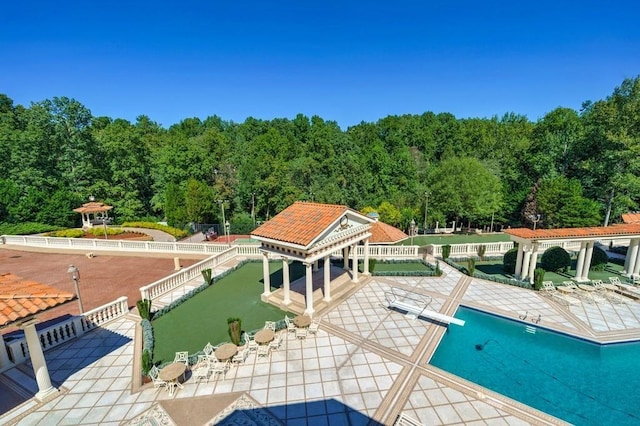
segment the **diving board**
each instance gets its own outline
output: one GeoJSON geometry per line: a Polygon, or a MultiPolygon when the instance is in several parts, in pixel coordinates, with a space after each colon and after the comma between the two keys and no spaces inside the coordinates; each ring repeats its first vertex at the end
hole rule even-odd
{"type": "Polygon", "coordinates": [[[433,319],[446,324],[452,324],[464,326],[465,321],[434,311],[427,309],[432,300],[430,296],[425,295],[397,288],[392,287],[389,291],[385,292],[385,299],[387,300],[388,308],[393,308],[402,310],[407,312],[407,318],[415,319],[421,316],[427,318],[433,319]]]}

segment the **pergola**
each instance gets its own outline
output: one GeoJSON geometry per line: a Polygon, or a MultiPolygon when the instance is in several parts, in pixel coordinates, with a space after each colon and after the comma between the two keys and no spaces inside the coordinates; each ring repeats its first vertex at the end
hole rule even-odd
{"type": "Polygon", "coordinates": [[[113,207],[100,202],[91,201],[91,202],[83,204],[82,206],[73,210],[73,211],[81,214],[82,218],[83,228],[89,228],[93,227],[94,223],[103,224],[108,218],[107,212],[113,208],[113,207]],[[91,215],[94,215],[92,220],[91,215]]]}
{"type": "Polygon", "coordinates": [[[331,298],[330,260],[331,254],[337,250],[342,250],[345,270],[347,269],[350,255],[352,259],[351,278],[352,282],[358,282],[358,256],[357,245],[363,243],[365,248],[364,253],[364,274],[368,276],[368,249],[371,227],[373,220],[345,206],[307,202],[296,202],[252,232],[252,237],[260,242],[263,255],[263,267],[264,289],[262,297],[265,301],[271,293],[269,273],[269,256],[282,259],[283,273],[283,290],[284,294],[283,305],[291,304],[290,291],[289,260],[301,261],[306,267],[305,284],[305,314],[312,315],[314,311],[313,302],[313,272],[318,270],[318,260],[323,260],[323,271],[324,301],[329,302],[331,298]]]}
{"type": "MultiPolygon", "coordinates": [[[[26,341],[35,376],[39,391],[34,395],[41,401],[58,391],[52,384],[40,341],[36,329],[37,319],[34,315],[69,301],[75,297],[73,293],[64,292],[52,287],[38,282],[25,280],[13,274],[0,274],[0,328],[15,324],[24,331],[26,341]]],[[[8,356],[4,340],[0,334],[0,371],[11,365],[8,356]]]]}
{"type": "Polygon", "coordinates": [[[640,240],[640,223],[626,223],[601,227],[542,229],[534,230],[527,228],[506,229],[504,232],[510,235],[512,240],[518,244],[518,249],[515,274],[519,279],[533,281],[534,271],[536,267],[538,254],[544,251],[547,247],[555,245],[561,246],[565,243],[579,241],[580,245],[576,269],[575,280],[579,282],[589,281],[588,276],[594,246],[596,241],[612,241],[624,239],[630,239],[630,244],[626,255],[623,274],[630,277],[640,275],[640,256],[639,252],[640,240]]]}

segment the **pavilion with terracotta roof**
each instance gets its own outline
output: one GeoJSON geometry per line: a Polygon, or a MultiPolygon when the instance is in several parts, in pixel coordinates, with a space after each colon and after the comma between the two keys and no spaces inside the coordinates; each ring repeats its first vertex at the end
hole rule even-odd
{"type": "MultiPolygon", "coordinates": [[[[10,273],[0,274],[0,329],[16,323],[24,332],[39,391],[35,396],[40,400],[42,400],[58,391],[52,384],[39,338],[35,327],[38,321],[34,315],[74,299],[74,294],[62,291],[45,284],[23,279],[10,273]]],[[[3,337],[0,334],[0,371],[11,365],[9,359],[3,337]]]]}
{"type": "Polygon", "coordinates": [[[302,262],[306,267],[305,284],[305,314],[312,315],[314,311],[312,278],[313,270],[317,270],[318,261],[322,259],[324,272],[323,285],[324,301],[329,302],[331,298],[330,265],[331,254],[337,250],[343,250],[344,268],[348,270],[348,259],[352,258],[351,278],[352,282],[358,282],[358,256],[357,245],[363,243],[365,248],[364,253],[364,275],[368,275],[368,246],[371,235],[372,219],[346,206],[308,202],[296,202],[252,232],[252,237],[260,242],[263,255],[263,271],[264,285],[263,300],[267,300],[271,292],[269,273],[269,257],[278,257],[282,259],[283,271],[283,302],[285,306],[291,303],[290,293],[289,260],[302,262]]]}
{"type": "Polygon", "coordinates": [[[83,204],[82,206],[75,209],[73,211],[81,214],[82,218],[83,228],[89,228],[93,227],[94,223],[102,224],[109,219],[107,212],[114,207],[105,204],[101,202],[97,202],[92,200],[88,203],[83,204]],[[91,217],[93,214],[93,220],[91,217]]]}
{"type": "Polygon", "coordinates": [[[591,259],[595,242],[601,240],[611,240],[630,239],[630,244],[626,256],[623,274],[632,277],[640,275],[640,222],[633,222],[600,227],[567,228],[551,229],[540,229],[534,230],[527,228],[506,229],[504,232],[510,235],[512,240],[518,243],[518,249],[515,273],[518,278],[523,280],[528,279],[532,283],[538,257],[542,243],[551,243],[559,245],[572,241],[577,241],[581,242],[577,263],[575,280],[579,282],[589,281],[588,274],[591,263],[591,259]]]}
{"type": "Polygon", "coordinates": [[[377,213],[373,212],[366,215],[375,220],[371,227],[371,237],[368,243],[377,244],[394,244],[410,237],[401,230],[395,227],[380,221],[377,213]]]}

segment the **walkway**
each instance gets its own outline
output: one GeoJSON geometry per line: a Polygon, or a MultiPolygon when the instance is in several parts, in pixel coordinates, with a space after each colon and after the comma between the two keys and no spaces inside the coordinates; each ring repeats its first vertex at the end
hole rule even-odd
{"type": "MultiPolygon", "coordinates": [[[[442,326],[427,321],[412,320],[397,312],[386,310],[383,294],[390,286],[401,287],[433,297],[430,308],[447,312],[460,302],[516,318],[526,311],[532,316],[541,315],[541,325],[604,337],[622,330],[640,339],[640,303],[634,302],[622,306],[603,304],[597,313],[590,307],[570,312],[532,291],[469,278],[441,263],[445,275],[441,277],[373,277],[368,284],[324,315],[319,335],[300,341],[289,333],[282,348],[266,360],[251,355],[245,364],[231,369],[224,379],[196,383],[188,376],[184,388],[172,395],[148,386],[141,391],[131,390],[135,321],[126,317],[46,354],[53,380],[61,389],[60,396],[41,405],[33,400],[0,418],[0,423],[27,425],[46,424],[135,424],[147,417],[163,424],[202,424],[214,417],[221,404],[245,408],[231,416],[243,416],[259,424],[392,424],[399,413],[404,413],[426,424],[564,424],[556,419],[431,367],[428,362],[444,330],[442,326]],[[602,313],[611,309],[618,313],[602,325],[597,320],[602,313]]],[[[0,380],[27,383],[25,377],[34,375],[25,364],[2,375],[0,380]]],[[[225,422],[219,414],[215,421],[225,422]]]]}

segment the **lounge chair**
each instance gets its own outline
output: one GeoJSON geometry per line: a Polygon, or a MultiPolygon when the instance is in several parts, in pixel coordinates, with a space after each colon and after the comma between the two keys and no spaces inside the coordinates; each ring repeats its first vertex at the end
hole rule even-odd
{"type": "Polygon", "coordinates": [[[601,295],[607,300],[612,303],[619,304],[623,304],[627,301],[617,293],[606,288],[601,280],[594,280],[592,285],[596,288],[596,292],[601,295]]]}
{"type": "Polygon", "coordinates": [[[559,292],[551,281],[543,281],[541,291],[542,294],[553,299],[559,303],[566,306],[574,305],[579,304],[579,300],[572,297],[568,295],[565,295],[559,292]]]}

